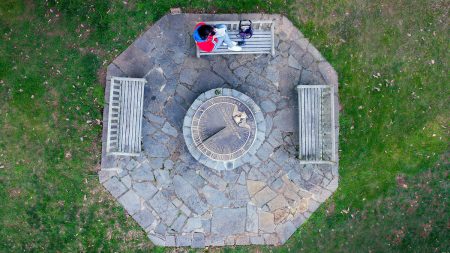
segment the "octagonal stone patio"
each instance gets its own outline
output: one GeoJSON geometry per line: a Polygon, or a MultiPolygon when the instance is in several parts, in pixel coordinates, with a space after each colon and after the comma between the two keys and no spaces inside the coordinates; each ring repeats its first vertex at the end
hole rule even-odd
{"type": "MultiPolygon", "coordinates": [[[[195,247],[258,244],[278,245],[284,243],[295,231],[338,187],[338,164],[304,165],[298,162],[298,108],[296,84],[326,84],[334,86],[335,108],[337,108],[337,76],[334,70],[318,51],[289,20],[280,15],[250,14],[234,15],[178,14],[165,16],[157,22],[109,65],[107,71],[107,85],[105,97],[109,98],[110,76],[143,77],[148,81],[145,88],[144,113],[142,133],[143,151],[139,157],[105,156],[108,103],[105,105],[102,161],[99,179],[104,186],[146,232],[154,244],[164,246],[190,246],[195,247]],[[198,95],[208,90],[222,87],[236,89],[252,98],[262,109],[266,124],[265,140],[257,152],[247,160],[247,164],[230,171],[216,171],[201,164],[191,156],[184,142],[182,126],[186,111],[198,95]],[[195,57],[195,45],[192,39],[192,30],[197,22],[208,20],[237,20],[242,19],[268,19],[276,21],[275,32],[276,55],[236,55],[195,57]]],[[[337,127],[338,112],[330,107],[323,115],[334,113],[337,127]]],[[[332,129],[338,137],[338,127],[332,129]]]]}

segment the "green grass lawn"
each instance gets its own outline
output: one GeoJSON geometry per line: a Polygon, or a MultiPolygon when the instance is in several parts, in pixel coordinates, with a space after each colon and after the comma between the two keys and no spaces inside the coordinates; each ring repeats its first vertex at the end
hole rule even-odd
{"type": "Polygon", "coordinates": [[[173,251],[168,249],[154,247],[139,227],[99,184],[97,176],[101,149],[100,145],[105,66],[129,45],[136,37],[173,7],[182,7],[184,12],[213,12],[224,13],[259,12],[282,13],[288,16],[334,66],[339,75],[341,112],[340,123],[340,185],[335,194],[281,247],[245,247],[209,249],[215,252],[249,251],[304,252],[449,252],[450,225],[448,148],[450,104],[449,93],[449,2],[444,0],[275,0],[271,1],[241,0],[232,1],[214,0],[119,1],[111,0],[1,0],[0,8],[0,252],[34,251],[38,252],[97,251],[173,251]]]}

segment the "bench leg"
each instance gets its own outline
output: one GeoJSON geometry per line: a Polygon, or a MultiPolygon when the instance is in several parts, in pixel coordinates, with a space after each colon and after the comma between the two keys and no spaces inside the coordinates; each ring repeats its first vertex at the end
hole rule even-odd
{"type": "Polygon", "coordinates": [[[197,46],[196,47],[196,57],[199,58],[200,58],[200,52],[197,46]]]}

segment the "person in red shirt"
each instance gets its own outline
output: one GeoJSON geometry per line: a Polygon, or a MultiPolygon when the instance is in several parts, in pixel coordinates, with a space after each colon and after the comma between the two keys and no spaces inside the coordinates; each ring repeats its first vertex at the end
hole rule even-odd
{"type": "Polygon", "coordinates": [[[229,50],[234,51],[240,51],[243,49],[239,46],[237,46],[237,43],[232,41],[229,36],[226,30],[226,25],[218,25],[214,26],[208,25],[203,22],[201,22],[196,25],[193,36],[199,49],[206,52],[210,52],[214,50],[218,47],[223,44],[227,45],[229,50]]]}

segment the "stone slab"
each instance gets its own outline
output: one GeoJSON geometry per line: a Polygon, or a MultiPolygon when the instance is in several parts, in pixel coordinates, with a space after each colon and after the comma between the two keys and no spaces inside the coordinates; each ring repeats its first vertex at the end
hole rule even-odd
{"type": "Polygon", "coordinates": [[[220,208],[213,210],[213,213],[211,226],[211,230],[213,234],[218,234],[228,236],[226,235],[231,235],[243,233],[245,230],[246,212],[246,208],[220,208]]]}

